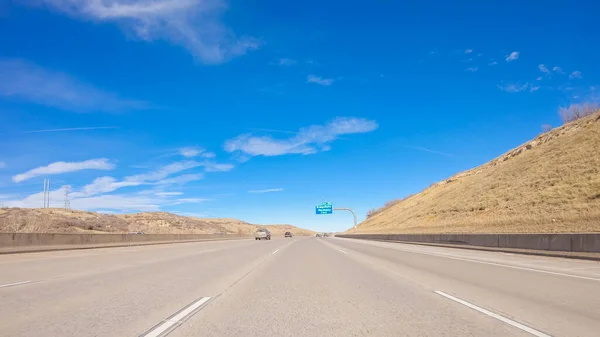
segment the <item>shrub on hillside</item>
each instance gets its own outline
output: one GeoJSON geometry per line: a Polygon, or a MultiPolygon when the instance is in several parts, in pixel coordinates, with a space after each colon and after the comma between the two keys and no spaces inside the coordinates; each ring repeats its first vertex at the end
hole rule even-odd
{"type": "Polygon", "coordinates": [[[584,117],[589,116],[599,111],[600,111],[600,108],[597,103],[584,103],[580,104],[572,104],[568,107],[559,109],[559,113],[563,122],[566,123],[574,121],[584,117]]]}
{"type": "Polygon", "coordinates": [[[374,209],[369,210],[367,213],[367,219],[372,217],[380,213],[384,210],[405,200],[414,195],[412,194],[411,194],[402,199],[397,199],[390,201],[386,202],[382,207],[374,209]]]}

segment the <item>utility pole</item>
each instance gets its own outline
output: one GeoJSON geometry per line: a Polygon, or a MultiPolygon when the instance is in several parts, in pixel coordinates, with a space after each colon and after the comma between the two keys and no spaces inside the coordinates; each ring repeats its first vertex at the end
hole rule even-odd
{"type": "Polygon", "coordinates": [[[65,198],[64,203],[65,211],[69,210],[70,208],[70,204],[69,195],[70,187],[71,186],[67,185],[65,187],[65,198]]]}
{"type": "Polygon", "coordinates": [[[43,208],[49,208],[50,202],[50,179],[44,179],[44,183],[43,202],[43,208]]]}
{"type": "Polygon", "coordinates": [[[45,208],[49,208],[50,204],[50,179],[48,179],[47,197],[47,207],[45,208]]]}
{"type": "Polygon", "coordinates": [[[46,203],[47,187],[47,180],[45,177],[44,181],[43,192],[43,208],[46,208],[46,203]]]}

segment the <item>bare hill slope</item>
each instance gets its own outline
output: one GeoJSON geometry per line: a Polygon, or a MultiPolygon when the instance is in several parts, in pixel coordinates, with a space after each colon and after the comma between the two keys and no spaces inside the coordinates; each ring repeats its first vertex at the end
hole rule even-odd
{"type": "Polygon", "coordinates": [[[471,233],[600,232],[600,111],[589,116],[564,125],[540,135],[532,140],[479,167],[455,175],[403,200],[390,203],[378,210],[371,211],[368,219],[359,225],[359,232],[368,233],[471,233]]]}
{"type": "Polygon", "coordinates": [[[213,234],[217,233],[236,234],[250,234],[260,227],[269,228],[274,235],[281,235],[288,230],[297,235],[311,235],[315,232],[290,225],[267,225],[263,226],[248,223],[237,219],[217,218],[198,218],[182,216],[165,212],[154,212],[114,215],[91,212],[59,209],[40,209],[6,208],[0,210],[0,232],[28,232],[51,233],[115,233],[142,232],[156,234],[213,234]]]}

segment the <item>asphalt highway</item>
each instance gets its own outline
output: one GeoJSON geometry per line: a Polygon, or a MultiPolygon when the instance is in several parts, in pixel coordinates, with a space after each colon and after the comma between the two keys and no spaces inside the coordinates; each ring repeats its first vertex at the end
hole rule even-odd
{"type": "Polygon", "coordinates": [[[598,336],[600,329],[600,262],[589,261],[335,238],[275,238],[270,241],[239,240],[54,252],[0,255],[0,336],[124,336],[169,337],[201,336],[598,336]]]}

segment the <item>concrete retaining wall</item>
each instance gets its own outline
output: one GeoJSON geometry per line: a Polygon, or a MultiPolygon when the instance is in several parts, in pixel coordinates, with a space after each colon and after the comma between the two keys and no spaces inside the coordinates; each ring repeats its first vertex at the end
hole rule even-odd
{"type": "Polygon", "coordinates": [[[506,248],[566,252],[600,253],[600,234],[342,234],[335,236],[340,237],[359,239],[389,241],[399,241],[459,245],[485,247],[506,248]]]}
{"type": "Polygon", "coordinates": [[[205,234],[60,234],[38,233],[0,233],[0,248],[11,248],[33,246],[77,245],[92,245],[103,244],[126,243],[154,242],[167,241],[184,241],[199,240],[220,239],[241,238],[237,235],[205,234]]]}

